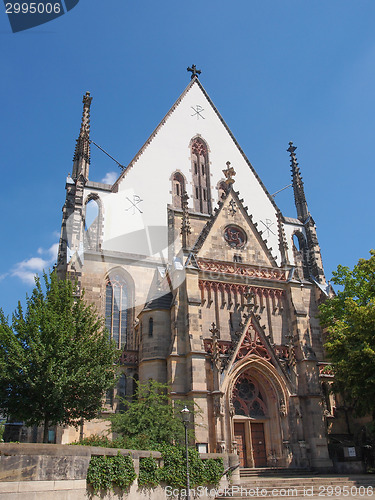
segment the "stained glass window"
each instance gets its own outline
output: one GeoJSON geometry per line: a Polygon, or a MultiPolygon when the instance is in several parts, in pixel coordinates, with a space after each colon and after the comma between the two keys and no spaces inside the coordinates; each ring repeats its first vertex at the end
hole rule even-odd
{"type": "Polygon", "coordinates": [[[197,137],[191,142],[191,155],[193,184],[195,188],[195,198],[193,199],[194,209],[199,212],[207,214],[211,213],[210,177],[209,167],[208,146],[201,138],[197,137]]]}
{"type": "Polygon", "coordinates": [[[116,345],[120,348],[126,344],[128,321],[128,289],[125,281],[120,275],[115,275],[107,280],[106,289],[105,318],[105,323],[107,328],[110,333],[111,337],[116,343],[116,345]]]}
{"type": "Polygon", "coordinates": [[[238,379],[233,390],[233,404],[236,415],[241,415],[255,418],[267,416],[267,410],[264,398],[256,381],[250,378],[249,374],[243,373],[238,379]]]}
{"type": "Polygon", "coordinates": [[[224,233],[224,238],[227,243],[233,248],[242,248],[245,244],[247,240],[245,232],[239,227],[234,225],[230,225],[225,228],[224,233]]]}

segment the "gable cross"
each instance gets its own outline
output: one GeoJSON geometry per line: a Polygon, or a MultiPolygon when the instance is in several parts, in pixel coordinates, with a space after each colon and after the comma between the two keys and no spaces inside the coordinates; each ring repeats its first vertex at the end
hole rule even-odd
{"type": "Polygon", "coordinates": [[[197,66],[193,64],[192,67],[188,67],[187,70],[188,71],[192,73],[191,78],[192,80],[195,77],[199,78],[197,76],[201,74],[201,70],[197,70],[196,67],[197,66]]]}

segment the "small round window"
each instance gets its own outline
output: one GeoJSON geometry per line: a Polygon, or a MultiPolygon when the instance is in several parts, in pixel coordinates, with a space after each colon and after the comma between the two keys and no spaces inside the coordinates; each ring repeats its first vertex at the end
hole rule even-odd
{"type": "Polygon", "coordinates": [[[245,244],[247,239],[245,233],[240,227],[232,225],[230,225],[225,228],[224,234],[224,238],[227,243],[233,248],[242,248],[245,244]]]}

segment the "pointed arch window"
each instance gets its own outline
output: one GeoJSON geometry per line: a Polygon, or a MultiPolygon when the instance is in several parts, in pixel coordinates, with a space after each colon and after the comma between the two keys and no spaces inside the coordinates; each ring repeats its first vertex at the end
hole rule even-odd
{"type": "Polygon", "coordinates": [[[89,198],[85,205],[84,232],[84,248],[88,250],[99,250],[100,224],[100,214],[101,212],[99,202],[97,198],[89,198]]]}
{"type": "Polygon", "coordinates": [[[185,180],[183,175],[179,172],[175,172],[173,175],[172,180],[172,203],[174,208],[182,209],[182,195],[184,194],[185,190],[185,180]]]}
{"type": "Polygon", "coordinates": [[[267,415],[267,407],[262,393],[256,380],[252,379],[248,373],[243,373],[237,380],[233,392],[233,405],[235,410],[235,414],[255,418],[261,418],[267,415]]]}
{"type": "Polygon", "coordinates": [[[105,324],[109,332],[111,337],[119,348],[123,347],[126,343],[127,338],[129,302],[128,289],[126,281],[119,275],[114,275],[107,279],[106,286],[105,320],[105,324]]]}
{"type": "Polygon", "coordinates": [[[211,201],[210,178],[209,165],[208,148],[206,143],[201,138],[197,137],[192,141],[191,146],[192,178],[193,176],[194,209],[199,212],[207,214],[211,214],[211,201]]]}
{"type": "Polygon", "coordinates": [[[292,245],[294,256],[295,262],[302,272],[303,278],[309,279],[310,275],[309,276],[308,260],[307,247],[305,237],[301,231],[298,230],[293,233],[293,247],[292,245]]]}

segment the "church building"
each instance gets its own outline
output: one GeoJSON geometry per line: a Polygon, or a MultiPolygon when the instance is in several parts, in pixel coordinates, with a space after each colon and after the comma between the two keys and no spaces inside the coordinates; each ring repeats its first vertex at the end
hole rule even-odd
{"type": "MultiPolygon", "coordinates": [[[[60,274],[75,277],[87,300],[95,305],[104,318],[111,336],[122,351],[119,383],[116,390],[106,395],[107,412],[119,410],[117,395],[128,396],[134,389],[134,380],[169,383],[172,399],[195,402],[201,410],[194,418],[196,443],[200,451],[238,453],[242,467],[310,467],[322,470],[330,467],[326,433],[326,419],[331,411],[323,401],[322,388],[326,377],[321,328],[317,319],[318,305],[328,294],[314,219],[309,211],[294,145],[290,142],[288,147],[297,217],[288,217],[281,212],[199,80],[199,73],[193,65],[189,84],[141,148],[112,185],[90,181],[90,107],[93,100],[88,91],[83,98],[83,117],[74,155],[72,175],[67,178],[57,269],[60,274]]],[[[94,432],[93,424],[88,423],[84,435],[94,432]]]]}

